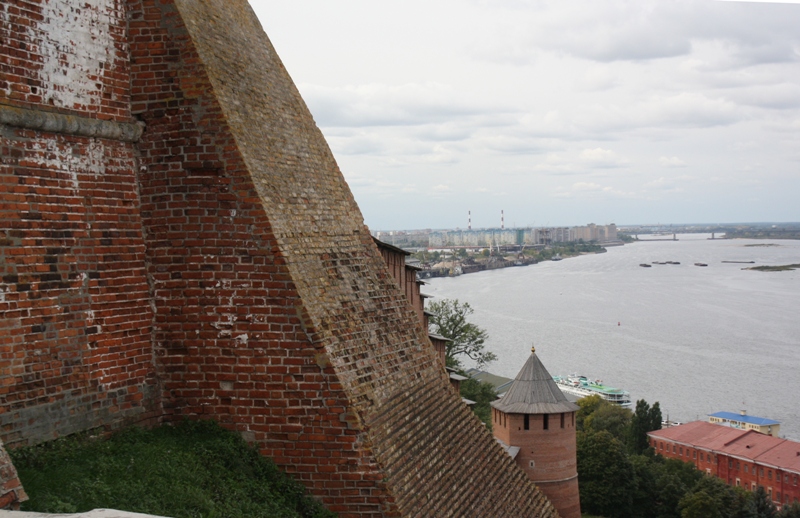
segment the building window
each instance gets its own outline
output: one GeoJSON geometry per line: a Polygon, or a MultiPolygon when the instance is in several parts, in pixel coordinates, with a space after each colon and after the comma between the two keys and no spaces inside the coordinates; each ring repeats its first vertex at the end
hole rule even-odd
{"type": "Polygon", "coordinates": [[[772,480],[773,476],[772,470],[768,470],[768,479],[771,480],[772,480]]]}
{"type": "Polygon", "coordinates": [[[693,449],[692,454],[693,459],[696,459],[697,457],[697,453],[695,449],[694,451],[693,449]]]}
{"type": "Polygon", "coordinates": [[[733,461],[730,459],[729,458],[728,467],[730,469],[734,468],[733,467],[733,461]]]}
{"type": "Polygon", "coordinates": [[[762,478],[764,475],[764,471],[763,467],[759,469],[760,475],[762,478]]]}
{"type": "Polygon", "coordinates": [[[739,478],[736,478],[735,486],[736,485],[738,488],[741,484],[741,482],[739,478]]]}
{"type": "Polygon", "coordinates": [[[680,446],[679,450],[681,457],[683,454],[683,448],[681,447],[680,446]]]}
{"type": "Polygon", "coordinates": [[[562,412],[560,416],[560,427],[563,429],[565,426],[565,416],[563,412],[562,412]]]}
{"type": "Polygon", "coordinates": [[[740,470],[740,463],[738,460],[736,463],[736,467],[737,471],[740,470]]]}
{"type": "Polygon", "coordinates": [[[778,491],[777,490],[775,500],[778,502],[782,501],[781,500],[781,493],[778,491]]]}
{"type": "Polygon", "coordinates": [[[549,428],[549,414],[544,414],[543,417],[543,430],[548,430],[549,428]]]}
{"type": "Polygon", "coordinates": [[[529,414],[525,414],[524,417],[524,430],[529,430],[530,428],[530,418],[529,414]]]}
{"type": "Polygon", "coordinates": [[[748,470],[748,465],[745,464],[744,468],[744,472],[746,473],[750,472],[748,470]]]}

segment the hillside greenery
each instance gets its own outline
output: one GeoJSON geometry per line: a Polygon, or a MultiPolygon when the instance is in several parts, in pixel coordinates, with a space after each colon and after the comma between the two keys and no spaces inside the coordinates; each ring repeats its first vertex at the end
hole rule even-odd
{"type": "Polygon", "coordinates": [[[34,446],[9,451],[30,499],[23,504],[23,510],[53,513],[77,513],[99,508],[106,508],[180,518],[212,518],[332,517],[336,516],[306,494],[305,488],[281,471],[268,459],[262,456],[238,435],[222,428],[212,421],[187,421],[176,426],[163,426],[150,430],[130,428],[106,438],[77,435],[34,446]]]}

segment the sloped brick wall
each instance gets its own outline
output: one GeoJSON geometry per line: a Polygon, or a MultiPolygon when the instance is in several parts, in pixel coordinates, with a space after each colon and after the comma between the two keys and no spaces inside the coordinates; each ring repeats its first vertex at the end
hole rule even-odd
{"type": "Polygon", "coordinates": [[[361,436],[348,412],[348,402],[327,356],[312,343],[306,312],[262,201],[223,114],[205,70],[175,6],[165,1],[130,2],[133,111],[148,127],[140,142],[142,214],[147,236],[147,253],[155,311],[154,337],[160,375],[164,385],[164,408],[168,415],[213,418],[245,435],[288,472],[307,483],[329,508],[346,515],[378,515],[387,500],[376,465],[360,448],[361,436]]]}
{"type": "Polygon", "coordinates": [[[409,516],[471,515],[475,516],[546,515],[556,512],[499,447],[451,389],[415,313],[387,269],[363,222],[362,216],[322,136],[245,1],[176,1],[177,6],[269,221],[273,235],[299,297],[298,307],[311,343],[321,357],[327,358],[349,402],[346,414],[358,431],[358,446],[379,469],[391,497],[381,501],[381,513],[409,516]]]}

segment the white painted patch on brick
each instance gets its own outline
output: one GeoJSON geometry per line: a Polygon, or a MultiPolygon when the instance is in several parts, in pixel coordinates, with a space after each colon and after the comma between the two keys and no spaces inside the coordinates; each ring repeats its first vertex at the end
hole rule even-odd
{"type": "Polygon", "coordinates": [[[43,20],[30,29],[31,41],[40,43],[38,50],[43,60],[39,76],[43,82],[42,95],[44,103],[63,108],[96,111],[102,99],[102,77],[106,67],[114,66],[114,42],[111,34],[112,26],[118,12],[118,0],[83,0],[79,2],[63,0],[47,0],[41,4],[43,20]]]}
{"type": "Polygon", "coordinates": [[[94,139],[84,148],[78,151],[71,146],[57,139],[33,141],[30,145],[31,153],[26,157],[29,162],[43,169],[54,170],[59,170],[65,174],[70,188],[76,192],[79,188],[79,174],[87,174],[92,175],[94,181],[99,180],[105,169],[105,146],[98,140],[94,139]]]}

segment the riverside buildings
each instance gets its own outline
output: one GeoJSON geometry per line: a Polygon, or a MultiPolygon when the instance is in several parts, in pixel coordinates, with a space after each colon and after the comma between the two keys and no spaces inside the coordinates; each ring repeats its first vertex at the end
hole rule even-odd
{"type": "Polygon", "coordinates": [[[764,434],[751,429],[747,430],[734,427],[700,421],[649,432],[650,444],[659,455],[692,463],[701,471],[721,479],[729,485],[743,488],[755,492],[760,485],[778,507],[800,501],[800,443],[764,434]]]}

